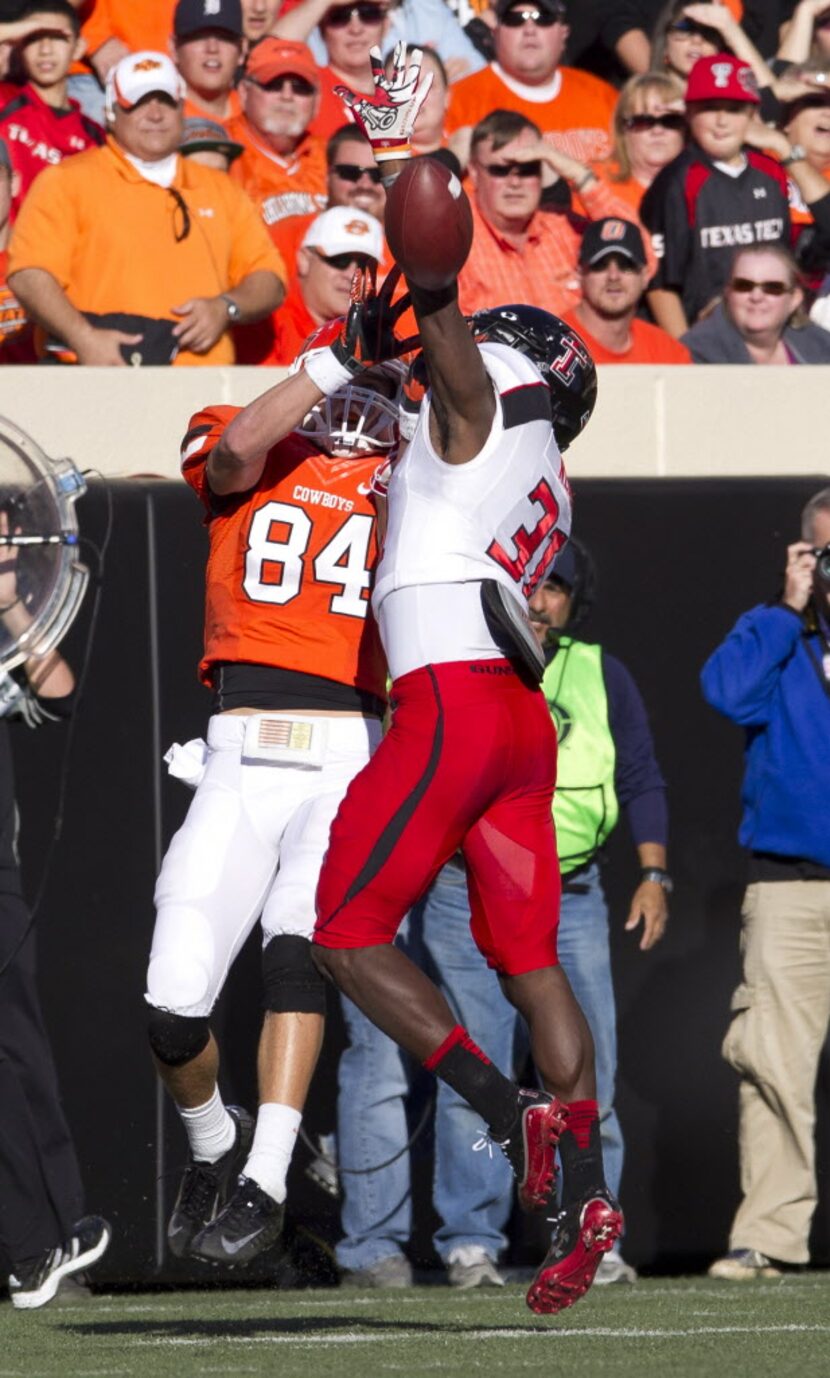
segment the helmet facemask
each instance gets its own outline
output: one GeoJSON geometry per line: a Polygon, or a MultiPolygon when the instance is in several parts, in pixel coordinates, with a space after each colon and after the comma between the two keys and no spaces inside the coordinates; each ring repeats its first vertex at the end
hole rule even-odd
{"type": "Polygon", "coordinates": [[[393,360],[372,367],[315,405],[295,430],[331,456],[341,458],[388,452],[398,444],[399,398],[405,374],[405,366],[393,360]]]}

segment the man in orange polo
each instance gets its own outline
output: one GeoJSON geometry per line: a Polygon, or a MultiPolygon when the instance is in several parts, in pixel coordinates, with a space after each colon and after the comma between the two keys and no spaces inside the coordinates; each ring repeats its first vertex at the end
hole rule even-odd
{"type": "Polygon", "coordinates": [[[577,329],[597,364],[690,364],[690,351],[665,331],[638,318],[636,312],[648,282],[648,274],[643,238],[637,227],[628,221],[616,218],[605,218],[589,224],[583,235],[579,257],[582,300],[562,318],[577,329]]]}
{"type": "Polygon", "coordinates": [[[310,335],[323,323],[347,314],[355,268],[377,267],[383,253],[384,241],[380,224],[374,217],[351,207],[338,206],[325,211],[311,221],[296,255],[296,270],[283,305],[269,320],[237,332],[237,350],[240,363],[279,365],[291,364],[310,335]]]}
{"type": "Polygon", "coordinates": [[[125,57],[109,75],[107,91],[108,143],[41,172],[22,209],[10,245],[9,283],[28,314],[55,343],[57,357],[69,356],[84,364],[111,365],[130,363],[228,364],[235,360],[230,325],[270,315],[283,297],[284,267],[252,203],[225,174],[181,158],[183,86],[172,61],[161,53],[143,52],[125,57]]]}
{"type": "Polygon", "coordinates": [[[240,0],[178,0],[174,14],[173,57],[186,86],[185,117],[199,115],[225,122],[240,113],[241,106],[236,87],[237,74],[245,49],[240,0]]]}
{"type": "MultiPolygon", "coordinates": [[[[469,173],[474,193],[472,200],[474,235],[470,254],[458,277],[460,308],[465,315],[487,307],[492,301],[521,302],[561,315],[578,302],[582,294],[578,263],[581,238],[587,221],[610,216],[632,221],[636,214],[614,192],[611,184],[601,181],[591,169],[540,138],[540,129],[518,113],[499,109],[480,122],[473,131],[469,173]],[[577,197],[585,218],[572,212],[540,211],[543,176],[549,168],[551,175],[565,179],[577,197]]],[[[647,253],[651,273],[655,270],[656,262],[649,246],[647,253]]]]}
{"type": "Polygon", "coordinates": [[[248,58],[240,88],[243,113],[227,125],[230,135],[243,146],[243,153],[231,173],[260,208],[265,223],[271,227],[288,216],[315,213],[326,205],[326,173],[324,144],[308,131],[319,105],[320,75],[308,46],[302,43],[267,37],[254,46],[248,58]]]}
{"type": "Polygon", "coordinates": [[[488,66],[455,84],[447,121],[448,132],[476,125],[495,108],[517,111],[540,127],[546,138],[565,153],[585,163],[608,157],[611,149],[610,129],[617,94],[608,84],[586,72],[560,65],[569,33],[564,0],[497,0],[495,7],[497,22],[494,35],[495,59],[488,66]]]}

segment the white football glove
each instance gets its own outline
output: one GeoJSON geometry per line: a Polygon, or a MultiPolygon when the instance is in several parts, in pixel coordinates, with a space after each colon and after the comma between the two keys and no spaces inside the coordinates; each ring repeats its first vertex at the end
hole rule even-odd
{"type": "Polygon", "coordinates": [[[364,97],[357,97],[348,87],[338,86],[334,91],[349,109],[359,127],[370,141],[376,162],[412,157],[411,134],[419,111],[431,87],[433,74],[429,73],[421,80],[421,50],[413,49],[407,66],[405,44],[399,42],[394,50],[391,76],[386,77],[380,48],[371,49],[370,56],[376,92],[384,100],[374,103],[364,97]]]}

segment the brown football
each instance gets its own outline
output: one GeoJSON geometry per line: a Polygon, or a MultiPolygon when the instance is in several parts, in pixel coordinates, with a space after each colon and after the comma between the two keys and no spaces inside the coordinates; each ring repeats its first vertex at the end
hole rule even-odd
{"type": "Polygon", "coordinates": [[[451,283],[465,262],[472,242],[473,226],[470,204],[458,177],[441,161],[427,155],[412,159],[400,174],[388,193],[385,214],[385,230],[390,251],[408,279],[413,283],[427,289],[439,289],[451,283]]]}

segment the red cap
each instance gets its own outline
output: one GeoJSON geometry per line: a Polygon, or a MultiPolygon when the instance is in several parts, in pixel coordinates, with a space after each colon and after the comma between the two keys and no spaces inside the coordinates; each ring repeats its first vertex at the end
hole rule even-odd
{"type": "Polygon", "coordinates": [[[730,53],[719,53],[714,55],[702,57],[696,61],[689,74],[685,96],[686,102],[717,100],[727,100],[760,105],[760,97],[756,78],[750,66],[730,53]]]}
{"type": "Polygon", "coordinates": [[[320,86],[320,72],[310,49],[305,43],[268,36],[264,38],[252,48],[245,65],[245,76],[261,84],[265,84],[283,75],[294,75],[306,78],[318,91],[320,86]]]}

